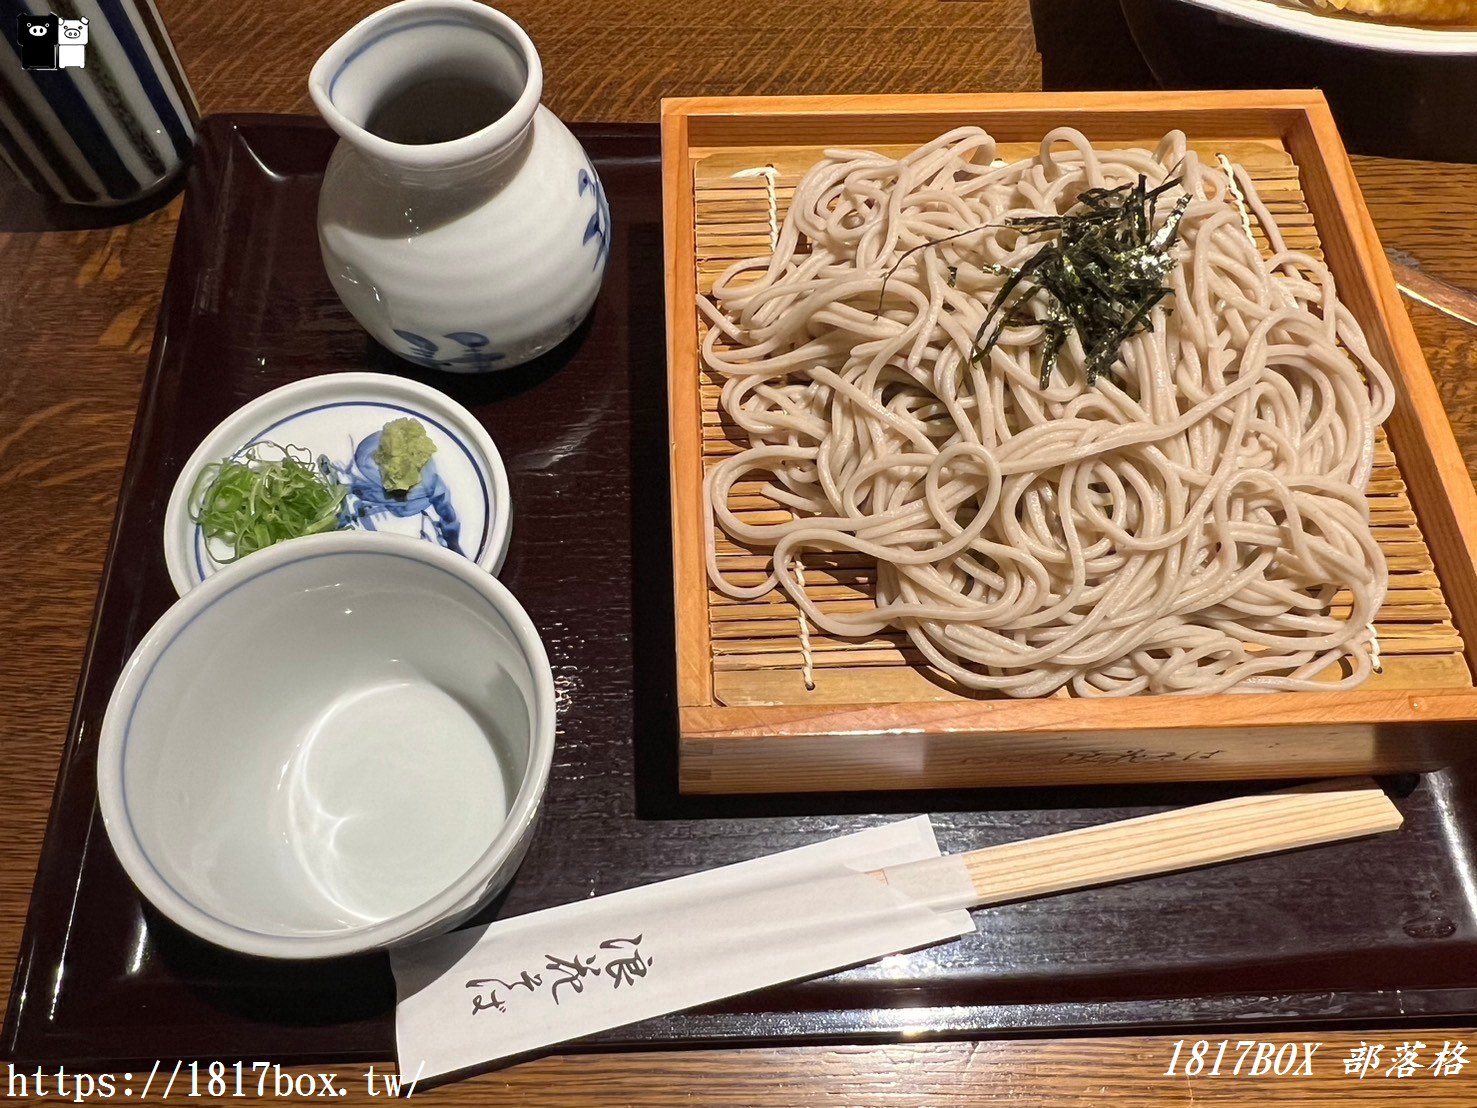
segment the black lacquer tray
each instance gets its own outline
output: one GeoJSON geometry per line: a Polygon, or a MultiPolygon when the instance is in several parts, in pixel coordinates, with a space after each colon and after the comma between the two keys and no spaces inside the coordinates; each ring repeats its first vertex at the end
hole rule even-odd
{"type": "MultiPolygon", "coordinates": [[[[314,221],[319,182],[335,137],[314,119],[245,115],[208,119],[191,174],[102,586],[4,1030],[4,1052],[19,1062],[105,1067],[159,1058],[264,1058],[279,1062],[383,1059],[393,1055],[393,984],[383,955],[301,967],[236,958],[190,938],[146,908],[114,859],[95,809],[94,747],[108,695],[130,651],[173,598],[160,543],[165,502],[180,466],[217,421],[265,390],[309,374],[361,368],[410,375],[443,389],[483,420],[507,461],[517,518],[503,578],[543,631],[560,697],[560,732],[545,814],[532,849],[509,893],[483,916],[516,914],[784,849],[921,810],[932,813],[943,849],[956,851],[1217,798],[1237,789],[1201,786],[703,799],[677,796],[667,496],[659,152],[655,127],[577,127],[607,187],[615,230],[610,268],[594,316],[571,341],[533,366],[475,378],[418,371],[375,346],[340,306],[320,265],[314,221]]],[[[1472,1020],[1477,1011],[1477,768],[1391,782],[1408,823],[1400,834],[978,912],[976,936],[904,957],[614,1031],[575,1048],[1039,1034],[1472,1020]]]]}

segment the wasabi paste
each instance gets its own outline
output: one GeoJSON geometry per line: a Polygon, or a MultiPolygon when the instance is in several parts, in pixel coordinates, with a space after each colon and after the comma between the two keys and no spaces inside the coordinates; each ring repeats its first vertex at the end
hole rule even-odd
{"type": "Polygon", "coordinates": [[[423,425],[415,418],[400,418],[388,422],[382,429],[380,441],[372,456],[379,470],[383,487],[387,493],[403,496],[420,482],[422,470],[436,450],[423,425]]]}

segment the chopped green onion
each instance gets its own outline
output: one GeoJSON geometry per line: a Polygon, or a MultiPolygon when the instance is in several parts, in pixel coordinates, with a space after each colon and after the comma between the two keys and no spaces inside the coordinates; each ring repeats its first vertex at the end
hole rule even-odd
{"type": "Polygon", "coordinates": [[[198,524],[207,539],[220,541],[230,547],[230,556],[214,560],[226,564],[286,539],[340,529],[340,510],[348,490],[323,467],[314,464],[311,454],[303,448],[255,442],[237,454],[203,468],[190,497],[192,520],[198,524]]]}

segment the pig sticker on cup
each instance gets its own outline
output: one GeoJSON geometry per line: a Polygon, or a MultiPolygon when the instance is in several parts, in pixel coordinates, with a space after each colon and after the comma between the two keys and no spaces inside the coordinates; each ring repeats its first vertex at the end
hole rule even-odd
{"type": "Polygon", "coordinates": [[[60,19],[57,59],[59,69],[85,67],[85,52],[88,39],[88,21],[86,17],[75,19],[60,19]]]}

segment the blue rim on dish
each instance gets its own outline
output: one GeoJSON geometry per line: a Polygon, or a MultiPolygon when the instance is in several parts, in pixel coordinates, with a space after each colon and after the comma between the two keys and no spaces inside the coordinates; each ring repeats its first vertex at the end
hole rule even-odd
{"type": "Polygon", "coordinates": [[[507,551],[512,512],[505,470],[492,439],[471,413],[435,389],[391,374],[339,372],[310,378],[267,392],[232,414],[204,439],[180,472],[168,503],[163,538],[166,560],[176,592],[181,596],[228,563],[227,551],[218,546],[214,553],[192,516],[197,482],[204,468],[263,442],[300,448],[347,487],[341,528],[396,533],[429,541],[460,554],[496,575],[507,551]],[[417,486],[400,498],[385,495],[373,455],[382,428],[391,418],[418,418],[438,448],[417,486]]]}

